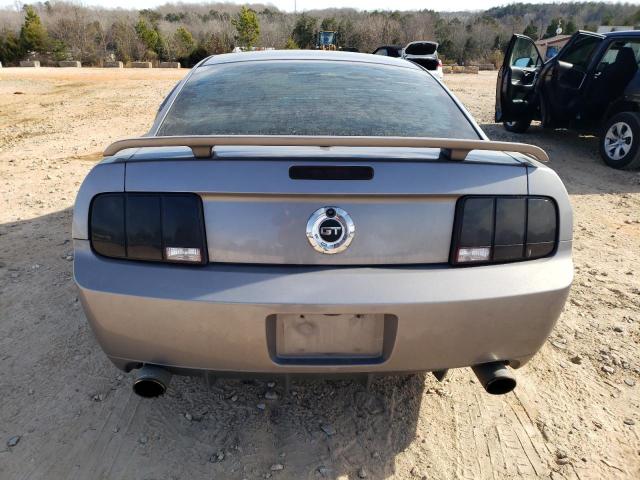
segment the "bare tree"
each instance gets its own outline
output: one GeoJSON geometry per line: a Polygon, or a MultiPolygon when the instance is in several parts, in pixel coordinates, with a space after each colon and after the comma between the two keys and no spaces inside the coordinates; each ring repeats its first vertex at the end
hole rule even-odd
{"type": "MultiPolygon", "coordinates": [[[[513,33],[522,33],[527,26],[535,25],[540,33],[545,32],[553,19],[572,20],[580,27],[608,22],[624,24],[637,16],[638,7],[629,3],[574,2],[568,3],[528,4],[514,3],[480,12],[388,11],[361,11],[345,8],[332,8],[305,12],[306,17],[318,20],[305,25],[305,38],[314,38],[323,20],[327,20],[325,25],[337,30],[339,45],[353,47],[368,53],[382,44],[404,45],[413,40],[434,40],[440,42],[440,53],[448,59],[463,62],[499,62],[500,51],[513,33]]],[[[110,56],[125,61],[147,58],[176,58],[184,54],[184,49],[180,52],[174,36],[180,27],[189,32],[195,45],[189,57],[191,63],[209,54],[227,52],[233,48],[235,29],[231,21],[241,9],[241,5],[228,3],[167,3],[156,8],[143,11],[142,16],[153,17],[152,28],[160,37],[152,49],[140,40],[134,28],[142,13],[138,11],[85,6],[75,1],[49,0],[30,3],[37,12],[51,39],[55,41],[56,54],[62,52],[84,63],[95,64],[110,56]]],[[[281,11],[268,4],[257,3],[248,5],[258,16],[260,34],[256,46],[283,48],[292,37],[300,16],[281,11]]],[[[11,6],[0,8],[0,32],[18,33],[24,20],[23,1],[15,1],[11,6]]],[[[315,41],[306,42],[311,49],[315,41]]]]}

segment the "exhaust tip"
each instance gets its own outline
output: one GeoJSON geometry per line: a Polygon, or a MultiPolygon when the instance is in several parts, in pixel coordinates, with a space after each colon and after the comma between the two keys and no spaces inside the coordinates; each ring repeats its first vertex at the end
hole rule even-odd
{"type": "Polygon", "coordinates": [[[166,392],[166,386],[160,382],[154,379],[144,378],[146,379],[141,379],[134,382],[133,389],[136,394],[144,398],[153,398],[158,397],[162,395],[166,392]]]}
{"type": "Polygon", "coordinates": [[[514,377],[498,377],[486,383],[485,389],[489,394],[496,395],[501,395],[506,394],[514,390],[517,383],[514,377]]]}
{"type": "Polygon", "coordinates": [[[171,378],[171,373],[167,370],[161,367],[153,365],[145,365],[137,371],[133,386],[133,392],[144,398],[155,398],[163,395],[166,391],[171,378]]]}
{"type": "Polygon", "coordinates": [[[487,393],[494,395],[501,395],[506,394],[514,390],[517,384],[516,380],[507,367],[503,362],[491,362],[471,367],[476,376],[487,393]]]}

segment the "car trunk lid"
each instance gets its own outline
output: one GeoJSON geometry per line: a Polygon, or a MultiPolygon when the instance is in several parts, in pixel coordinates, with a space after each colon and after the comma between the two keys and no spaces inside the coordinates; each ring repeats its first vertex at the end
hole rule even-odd
{"type": "Polygon", "coordinates": [[[442,161],[436,149],[260,148],[217,148],[214,158],[196,161],[187,149],[173,149],[160,156],[159,150],[141,149],[126,162],[126,191],[166,192],[169,184],[173,192],[197,192],[203,200],[209,259],[214,262],[265,264],[332,265],[380,265],[435,264],[448,262],[456,201],[461,195],[476,194],[522,195],[527,193],[527,170],[525,164],[504,153],[472,152],[464,162],[442,161]],[[349,247],[339,254],[327,255],[314,250],[306,235],[307,221],[321,207],[337,207],[347,212],[354,222],[355,235],[349,247]],[[353,178],[337,179],[335,175],[350,171],[371,173],[353,178]],[[311,178],[301,178],[292,171],[312,172],[311,178]]]}
{"type": "Polygon", "coordinates": [[[405,55],[419,55],[417,56],[431,55],[435,54],[438,46],[438,42],[424,41],[415,41],[417,42],[412,42],[406,46],[404,51],[405,55]]]}

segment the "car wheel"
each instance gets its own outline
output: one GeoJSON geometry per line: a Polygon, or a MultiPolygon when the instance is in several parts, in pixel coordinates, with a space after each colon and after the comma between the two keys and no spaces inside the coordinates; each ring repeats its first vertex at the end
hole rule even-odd
{"type": "Polygon", "coordinates": [[[623,112],[613,116],[606,121],[600,137],[600,153],[604,161],[608,166],[619,169],[630,169],[640,167],[640,157],[639,153],[640,135],[640,114],[633,112],[623,112]]]}
{"type": "Polygon", "coordinates": [[[531,119],[527,120],[521,120],[517,121],[503,122],[503,126],[507,131],[517,133],[525,133],[531,125],[531,119]]]}

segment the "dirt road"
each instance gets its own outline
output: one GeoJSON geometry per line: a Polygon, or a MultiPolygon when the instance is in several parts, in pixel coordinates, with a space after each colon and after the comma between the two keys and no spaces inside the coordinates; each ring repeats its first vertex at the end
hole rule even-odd
{"type": "Polygon", "coordinates": [[[514,393],[501,397],[486,396],[468,370],[454,371],[443,385],[424,375],[378,380],[369,391],[357,383],[346,381],[294,382],[291,394],[270,400],[265,400],[266,382],[220,380],[209,387],[194,379],[175,378],[166,397],[144,401],[131,394],[131,377],[116,370],[100,351],[84,318],[72,280],[71,209],[80,182],[98,158],[103,147],[116,138],[146,132],[160,101],[185,70],[9,69],[0,69],[0,479],[171,479],[464,478],[640,478],[640,172],[616,172],[601,164],[595,139],[564,131],[546,132],[535,126],[527,136],[513,136],[492,123],[495,74],[448,76],[447,82],[493,138],[526,141],[544,147],[570,192],[575,212],[575,283],[564,314],[542,352],[517,373],[519,385],[514,393]]]}

